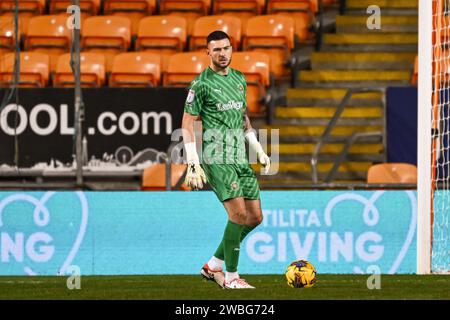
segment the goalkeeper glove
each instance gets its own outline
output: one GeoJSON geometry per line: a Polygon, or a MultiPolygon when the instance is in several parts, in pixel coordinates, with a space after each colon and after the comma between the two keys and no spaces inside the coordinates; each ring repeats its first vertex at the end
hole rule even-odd
{"type": "Polygon", "coordinates": [[[251,149],[255,152],[256,152],[258,160],[264,167],[264,174],[268,174],[270,167],[270,159],[264,151],[260,143],[259,143],[253,130],[249,130],[245,135],[245,137],[248,142],[251,149]]]}
{"type": "Polygon", "coordinates": [[[186,185],[194,190],[202,189],[204,185],[205,183],[206,185],[206,178],[205,174],[203,170],[199,164],[189,163],[185,180],[186,185]]]}
{"type": "Polygon", "coordinates": [[[185,144],[186,155],[188,166],[187,172],[185,180],[186,185],[194,190],[202,189],[206,181],[206,177],[204,172],[199,163],[198,155],[196,151],[195,142],[191,142],[185,144]]]}

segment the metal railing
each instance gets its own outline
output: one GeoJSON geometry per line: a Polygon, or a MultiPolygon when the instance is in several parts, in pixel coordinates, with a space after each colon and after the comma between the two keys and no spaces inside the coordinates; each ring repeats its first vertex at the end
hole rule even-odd
{"type": "Polygon", "coordinates": [[[361,93],[378,92],[382,93],[383,123],[383,132],[356,133],[349,137],[347,139],[345,146],[334,163],[333,167],[328,173],[325,179],[325,182],[329,182],[341,164],[347,157],[350,147],[359,139],[363,137],[374,136],[381,136],[383,143],[383,153],[386,149],[385,136],[385,127],[386,129],[385,120],[386,109],[385,102],[385,89],[361,88],[349,89],[341,101],[326,128],[320,137],[316,145],[311,159],[312,173],[312,182],[317,185],[318,181],[318,172],[317,167],[319,154],[322,147],[328,140],[334,127],[335,127],[341,116],[345,108],[348,104],[354,93],[361,93]]]}
{"type": "Polygon", "coordinates": [[[336,159],[331,170],[329,171],[324,180],[325,184],[331,182],[338,169],[343,162],[347,159],[347,156],[349,152],[350,147],[361,138],[374,137],[378,137],[382,138],[383,136],[382,132],[379,131],[375,132],[361,132],[355,133],[347,138],[345,145],[343,149],[336,159]]]}
{"type": "Polygon", "coordinates": [[[277,94],[277,92],[275,88],[274,87],[270,87],[262,101],[266,109],[266,122],[268,125],[272,125],[274,120],[275,115],[275,111],[276,105],[280,103],[280,98],[277,94]]]}
{"type": "MultiPolygon", "coordinates": [[[[165,181],[166,191],[168,191],[172,190],[172,185],[171,180],[172,154],[173,153],[175,148],[182,146],[177,141],[173,141],[169,146],[167,150],[167,152],[163,158],[164,158],[165,168],[165,181]]],[[[178,189],[184,181],[184,179],[186,172],[185,172],[183,176],[179,179],[174,187],[174,189],[178,189]]],[[[174,159],[177,160],[173,163],[178,163],[178,161],[183,159],[174,159]]],[[[174,151],[178,154],[179,154],[179,151],[174,151]]]]}
{"type": "Polygon", "coordinates": [[[315,47],[316,51],[320,51],[322,46],[324,29],[323,27],[324,21],[324,8],[322,0],[320,0],[318,3],[319,8],[318,9],[316,24],[315,28],[316,36],[316,40],[315,47]]]}
{"type": "Polygon", "coordinates": [[[340,0],[340,4],[339,11],[340,15],[344,15],[346,13],[347,7],[347,0],[340,0]]]}

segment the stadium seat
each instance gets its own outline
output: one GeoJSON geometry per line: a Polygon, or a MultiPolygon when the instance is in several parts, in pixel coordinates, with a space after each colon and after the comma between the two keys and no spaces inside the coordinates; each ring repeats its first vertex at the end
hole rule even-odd
{"type": "Polygon", "coordinates": [[[242,22],[243,32],[245,32],[246,24],[247,20],[252,17],[263,14],[265,7],[265,0],[214,0],[213,14],[218,15],[229,15],[240,18],[242,22]]]}
{"type": "MultiPolygon", "coordinates": [[[[0,55],[9,52],[13,52],[15,47],[15,38],[14,17],[12,16],[0,17],[0,55]]],[[[23,27],[21,19],[19,17],[19,35],[23,34],[22,33],[22,27],[23,27]]]]}
{"type": "Polygon", "coordinates": [[[259,15],[263,13],[265,8],[265,0],[215,0],[214,5],[213,12],[217,14],[221,14],[227,12],[232,12],[236,13],[245,12],[250,12],[254,15],[259,15]]]}
{"type": "Polygon", "coordinates": [[[114,60],[109,80],[109,87],[139,87],[158,86],[160,83],[161,74],[160,73],[160,56],[156,54],[143,52],[130,52],[117,55],[114,60]]]}
{"type": "MultiPolygon", "coordinates": [[[[19,3],[19,14],[24,13],[31,13],[39,15],[44,13],[46,2],[46,0],[20,0],[19,3]]],[[[8,12],[14,13],[15,11],[15,0],[1,0],[0,3],[0,14],[2,14],[8,12]]]]}
{"type": "Polygon", "coordinates": [[[411,84],[415,86],[417,86],[418,78],[418,65],[419,63],[418,56],[416,56],[414,64],[413,72],[411,80],[411,84]]]}
{"type": "Polygon", "coordinates": [[[160,0],[160,14],[166,14],[175,12],[186,13],[195,12],[201,15],[206,15],[209,13],[211,5],[211,0],[160,0]]]}
{"type": "MultiPolygon", "coordinates": [[[[319,11],[319,0],[309,0],[310,2],[311,9],[314,14],[317,14],[319,11]]],[[[330,6],[331,6],[331,1],[336,1],[334,0],[322,0],[323,5],[330,6]],[[328,1],[328,5],[327,3],[328,1]]],[[[337,0],[337,2],[341,1],[342,0],[337,0]]]]}
{"type": "MultiPolygon", "coordinates": [[[[147,168],[143,172],[142,185],[141,190],[146,191],[161,191],[166,190],[166,164],[161,164],[157,163],[159,164],[154,164],[147,168]]],[[[186,171],[187,165],[183,164],[175,164],[171,163],[171,188],[175,188],[180,181],[183,177],[186,171]]],[[[191,189],[182,182],[179,189],[187,191],[191,189]]]]}
{"type": "Polygon", "coordinates": [[[292,17],[295,21],[295,32],[300,42],[306,42],[311,39],[311,35],[309,30],[314,20],[314,13],[318,11],[318,6],[317,2],[309,0],[269,0],[267,7],[267,14],[279,14],[288,16],[292,17]]]}
{"type": "MultiPolygon", "coordinates": [[[[100,4],[101,6],[100,0],[79,0],[80,11],[81,15],[81,19],[98,14],[100,10],[100,4]]],[[[67,8],[73,4],[73,0],[49,0],[49,14],[64,14],[68,18],[67,8]]]]}
{"type": "Polygon", "coordinates": [[[205,53],[195,52],[187,52],[183,53],[178,53],[171,56],[167,72],[164,77],[164,86],[176,86],[187,87],[194,78],[210,65],[210,61],[209,57],[205,53]]]}
{"type": "MultiPolygon", "coordinates": [[[[440,45],[435,45],[433,49],[434,60],[432,62],[432,70],[433,74],[436,74],[434,85],[443,88],[446,84],[450,79],[450,68],[448,68],[447,60],[450,53],[450,48],[448,48],[446,44],[448,42],[444,42],[440,45]]],[[[412,72],[411,80],[411,84],[415,85],[414,84],[415,78],[417,76],[416,82],[418,81],[419,63],[418,56],[414,63],[414,67],[412,72]]]]}
{"type": "MultiPolygon", "coordinates": [[[[322,0],[323,5],[326,7],[331,7],[339,4],[339,0],[322,0]]],[[[318,0],[315,0],[313,1],[317,3],[318,0]]]]}
{"type": "MultiPolygon", "coordinates": [[[[20,0],[19,3],[19,17],[21,21],[22,27],[22,32],[26,32],[30,19],[36,16],[40,15],[45,14],[45,0],[20,0]]],[[[15,13],[15,0],[0,0],[0,21],[7,17],[13,17],[15,13]]]]}
{"type": "Polygon", "coordinates": [[[271,70],[277,79],[283,78],[290,75],[289,69],[285,68],[285,64],[291,53],[291,51],[294,47],[294,20],[290,17],[278,15],[266,15],[249,18],[246,29],[246,35],[243,42],[243,51],[257,51],[269,54],[271,61],[270,60],[271,70]]]}
{"type": "Polygon", "coordinates": [[[155,13],[157,4],[155,0],[104,0],[104,15],[112,15],[128,17],[131,22],[131,32],[133,36],[137,34],[139,26],[139,21],[143,18],[151,15],[155,13]]]}
{"type": "Polygon", "coordinates": [[[81,31],[82,36],[81,41],[81,46],[83,51],[99,53],[104,54],[106,61],[106,71],[109,72],[111,70],[114,56],[120,53],[125,52],[129,49],[131,42],[131,20],[125,17],[113,16],[94,16],[86,19],[82,26],[81,31]]]}
{"type": "Polygon", "coordinates": [[[233,54],[231,67],[240,71],[243,72],[246,78],[247,86],[247,105],[249,112],[257,114],[262,112],[261,99],[266,95],[266,90],[270,84],[270,78],[269,74],[270,66],[270,59],[267,54],[259,52],[237,52],[233,54]]]}
{"type": "Polygon", "coordinates": [[[26,35],[24,45],[25,51],[33,51],[48,54],[50,58],[50,71],[53,72],[56,66],[58,56],[69,51],[71,44],[71,31],[67,27],[67,17],[62,15],[45,15],[31,18],[26,35]]]}
{"type": "Polygon", "coordinates": [[[367,182],[369,184],[417,184],[417,167],[414,165],[406,163],[383,163],[371,166],[368,171],[367,182]]]}
{"type": "MultiPolygon", "coordinates": [[[[49,56],[43,53],[31,52],[20,52],[20,78],[19,87],[44,87],[48,84],[49,76],[49,56]]],[[[8,87],[14,83],[14,71],[15,53],[7,53],[0,58],[0,87],[8,87]]]]}
{"type": "MultiPolygon", "coordinates": [[[[102,54],[86,52],[82,52],[80,55],[80,79],[82,87],[102,87],[105,83],[105,59],[102,54]]],[[[54,87],[74,87],[75,82],[72,70],[70,65],[71,53],[61,55],[58,59],[58,61],[54,75],[54,87]]]]}
{"type": "Polygon", "coordinates": [[[209,34],[210,33],[216,30],[221,30],[225,32],[230,36],[231,44],[235,51],[239,50],[241,42],[241,21],[239,18],[230,16],[219,15],[217,16],[207,16],[198,18],[195,22],[192,35],[190,38],[190,51],[203,50],[206,48],[206,39],[209,34]]]}
{"type": "Polygon", "coordinates": [[[163,73],[167,70],[170,56],[178,52],[182,52],[186,44],[187,34],[186,21],[183,17],[167,16],[153,16],[144,18],[140,21],[138,35],[136,42],[136,51],[142,51],[156,53],[161,56],[161,69],[163,73]]]}
{"type": "Polygon", "coordinates": [[[189,35],[192,34],[194,21],[201,16],[208,15],[210,11],[211,5],[211,0],[160,0],[160,15],[173,15],[180,16],[185,18],[187,22],[187,31],[189,35]]]}
{"type": "MultiPolygon", "coordinates": [[[[19,16],[23,26],[21,31],[26,32],[29,22],[32,17],[44,14],[45,10],[45,0],[19,0],[19,16]]],[[[0,21],[7,17],[13,17],[15,13],[15,0],[0,0],[0,21]]]]}

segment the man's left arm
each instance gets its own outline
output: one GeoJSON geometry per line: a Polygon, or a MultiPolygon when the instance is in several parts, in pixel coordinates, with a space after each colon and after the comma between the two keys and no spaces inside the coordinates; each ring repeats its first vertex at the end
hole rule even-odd
{"type": "Polygon", "coordinates": [[[249,144],[250,148],[257,154],[257,158],[260,163],[264,166],[265,170],[264,171],[266,175],[269,171],[270,167],[270,159],[264,151],[256,136],[255,131],[252,127],[247,112],[245,112],[244,117],[244,126],[245,138],[249,144]]]}
{"type": "Polygon", "coordinates": [[[247,132],[247,131],[252,129],[251,123],[249,117],[248,118],[248,113],[246,109],[244,116],[244,131],[247,132]]]}

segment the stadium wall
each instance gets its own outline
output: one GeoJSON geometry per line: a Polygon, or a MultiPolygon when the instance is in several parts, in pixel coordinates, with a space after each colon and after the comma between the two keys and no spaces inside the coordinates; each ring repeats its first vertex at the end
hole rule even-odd
{"type": "MultiPolygon", "coordinates": [[[[67,275],[71,266],[78,266],[82,275],[167,274],[197,274],[203,263],[207,261],[221,239],[226,221],[225,210],[211,191],[193,192],[0,192],[0,275],[67,275]]],[[[310,260],[320,273],[335,273],[352,274],[373,272],[375,265],[381,273],[402,274],[416,272],[416,236],[417,204],[416,191],[263,191],[261,195],[264,218],[264,222],[245,239],[241,248],[240,274],[282,274],[290,262],[301,258],[310,260]]]]}
{"type": "Polygon", "coordinates": [[[417,100],[417,87],[388,87],[386,93],[387,112],[386,117],[387,145],[387,162],[398,163],[409,163],[417,166],[417,134],[418,123],[417,100]]]}

